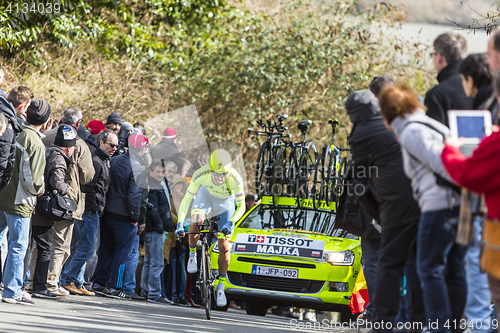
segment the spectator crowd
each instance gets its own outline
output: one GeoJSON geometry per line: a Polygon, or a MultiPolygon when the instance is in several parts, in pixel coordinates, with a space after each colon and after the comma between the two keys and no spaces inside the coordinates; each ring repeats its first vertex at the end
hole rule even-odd
{"type": "MultiPolygon", "coordinates": [[[[431,55],[439,83],[429,90],[424,98],[416,94],[409,86],[397,83],[386,75],[375,76],[368,89],[354,92],[346,99],[345,108],[353,126],[349,141],[351,149],[350,182],[364,185],[363,195],[344,190],[337,216],[338,225],[362,237],[363,266],[370,302],[360,317],[371,323],[421,322],[431,332],[462,332],[464,317],[471,332],[491,332],[498,314],[492,305],[500,303],[500,154],[499,110],[500,92],[500,30],[495,30],[489,40],[487,54],[467,54],[467,41],[459,32],[444,33],[435,39],[431,55]],[[492,134],[484,138],[467,158],[460,148],[462,141],[451,138],[447,114],[448,110],[487,110],[491,112],[492,134]],[[399,286],[404,276],[406,293],[402,298],[399,286]],[[375,168],[377,173],[355,172],[375,168]]],[[[200,300],[195,288],[196,276],[186,272],[186,240],[173,235],[177,225],[177,208],[185,195],[194,167],[177,147],[178,134],[173,127],[166,128],[159,143],[151,148],[142,123],[125,123],[115,111],[104,122],[94,119],[83,126],[81,109],[72,106],[65,108],[60,122],[54,119],[48,102],[35,98],[31,88],[17,85],[7,94],[0,90],[0,231],[3,302],[33,305],[32,297],[56,299],[70,294],[109,297],[197,307],[200,300]]],[[[250,193],[246,199],[247,210],[255,205],[258,198],[250,193]]],[[[199,155],[196,162],[198,168],[207,163],[207,155],[199,155]]],[[[389,327],[380,326],[375,331],[392,331],[389,327]]]]}
{"type": "MultiPolygon", "coordinates": [[[[87,296],[99,295],[122,299],[146,300],[153,303],[170,304],[198,307],[202,299],[194,287],[197,279],[186,272],[186,240],[174,236],[177,219],[175,205],[179,206],[187,190],[189,176],[193,171],[190,162],[176,146],[177,132],[171,127],[164,129],[162,140],[151,148],[142,123],[125,123],[116,112],[110,114],[105,123],[97,119],[89,121],[85,127],[82,123],[82,111],[76,107],[66,107],[59,122],[51,114],[51,107],[46,101],[34,98],[32,90],[25,86],[18,86],[0,95],[0,196],[3,200],[0,215],[1,270],[2,280],[0,296],[5,303],[33,305],[32,297],[54,299],[72,294],[87,296]]],[[[203,154],[197,160],[198,168],[209,161],[203,154]]]]}
{"type": "Polygon", "coordinates": [[[496,29],[489,38],[487,54],[472,53],[467,56],[467,40],[458,32],[443,33],[434,40],[431,56],[437,73],[438,84],[430,89],[424,98],[418,95],[408,85],[397,83],[387,75],[374,76],[368,90],[355,91],[346,99],[345,108],[353,126],[349,139],[351,158],[348,186],[362,183],[364,191],[361,195],[344,190],[337,216],[337,223],[342,227],[362,237],[363,268],[368,290],[369,302],[364,312],[358,317],[366,323],[377,323],[375,331],[389,332],[398,327],[412,327],[413,332],[418,325],[398,326],[398,323],[421,323],[420,330],[436,332],[495,332],[498,327],[498,313],[500,302],[500,151],[499,112],[500,90],[500,29],[496,29]],[[462,138],[451,138],[448,117],[449,110],[488,110],[491,116],[492,123],[475,129],[487,133],[476,147],[466,147],[462,138]],[[406,293],[402,298],[401,289],[406,289],[406,293]],[[486,137],[489,127],[492,133],[486,137]],[[365,172],[374,168],[376,172],[365,172]]]}

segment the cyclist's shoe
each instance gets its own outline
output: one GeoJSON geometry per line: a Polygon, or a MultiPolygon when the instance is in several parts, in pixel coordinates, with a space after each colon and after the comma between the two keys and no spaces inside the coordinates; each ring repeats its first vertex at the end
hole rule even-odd
{"type": "Polygon", "coordinates": [[[222,233],[225,235],[230,235],[232,232],[232,223],[233,222],[229,221],[222,227],[221,232],[222,233]]]}
{"type": "Polygon", "coordinates": [[[177,225],[176,232],[175,230],[175,235],[179,237],[183,237],[184,235],[184,227],[182,222],[178,222],[177,225]]]}
{"type": "Polygon", "coordinates": [[[197,271],[197,259],[196,255],[194,256],[190,256],[187,265],[187,272],[190,273],[196,273],[197,271]]]}
{"type": "Polygon", "coordinates": [[[216,301],[218,307],[222,307],[226,306],[227,302],[227,301],[224,290],[222,288],[219,290],[217,290],[216,301]]]}

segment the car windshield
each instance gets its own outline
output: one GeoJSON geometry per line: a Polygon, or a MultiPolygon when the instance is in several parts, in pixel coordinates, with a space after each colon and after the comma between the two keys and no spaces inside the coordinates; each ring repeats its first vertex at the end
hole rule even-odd
{"type": "Polygon", "coordinates": [[[358,237],[338,228],[335,228],[335,212],[319,211],[305,208],[285,207],[275,207],[267,205],[258,205],[241,223],[238,228],[246,228],[259,230],[274,229],[286,229],[324,234],[328,236],[338,237],[352,239],[358,239],[358,237]]]}

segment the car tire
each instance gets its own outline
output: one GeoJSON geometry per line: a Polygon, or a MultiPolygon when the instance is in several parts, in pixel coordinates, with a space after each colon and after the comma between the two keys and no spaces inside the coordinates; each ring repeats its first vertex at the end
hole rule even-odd
{"type": "Polygon", "coordinates": [[[246,313],[250,315],[264,316],[266,315],[268,310],[268,306],[264,304],[264,305],[260,303],[256,302],[246,302],[246,313]]]}

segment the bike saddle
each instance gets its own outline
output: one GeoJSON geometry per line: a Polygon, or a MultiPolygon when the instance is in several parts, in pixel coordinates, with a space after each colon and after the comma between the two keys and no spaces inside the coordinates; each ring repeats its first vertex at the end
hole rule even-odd
{"type": "Polygon", "coordinates": [[[302,120],[298,125],[299,130],[303,133],[307,132],[309,127],[312,123],[312,121],[310,120],[302,120]]]}

